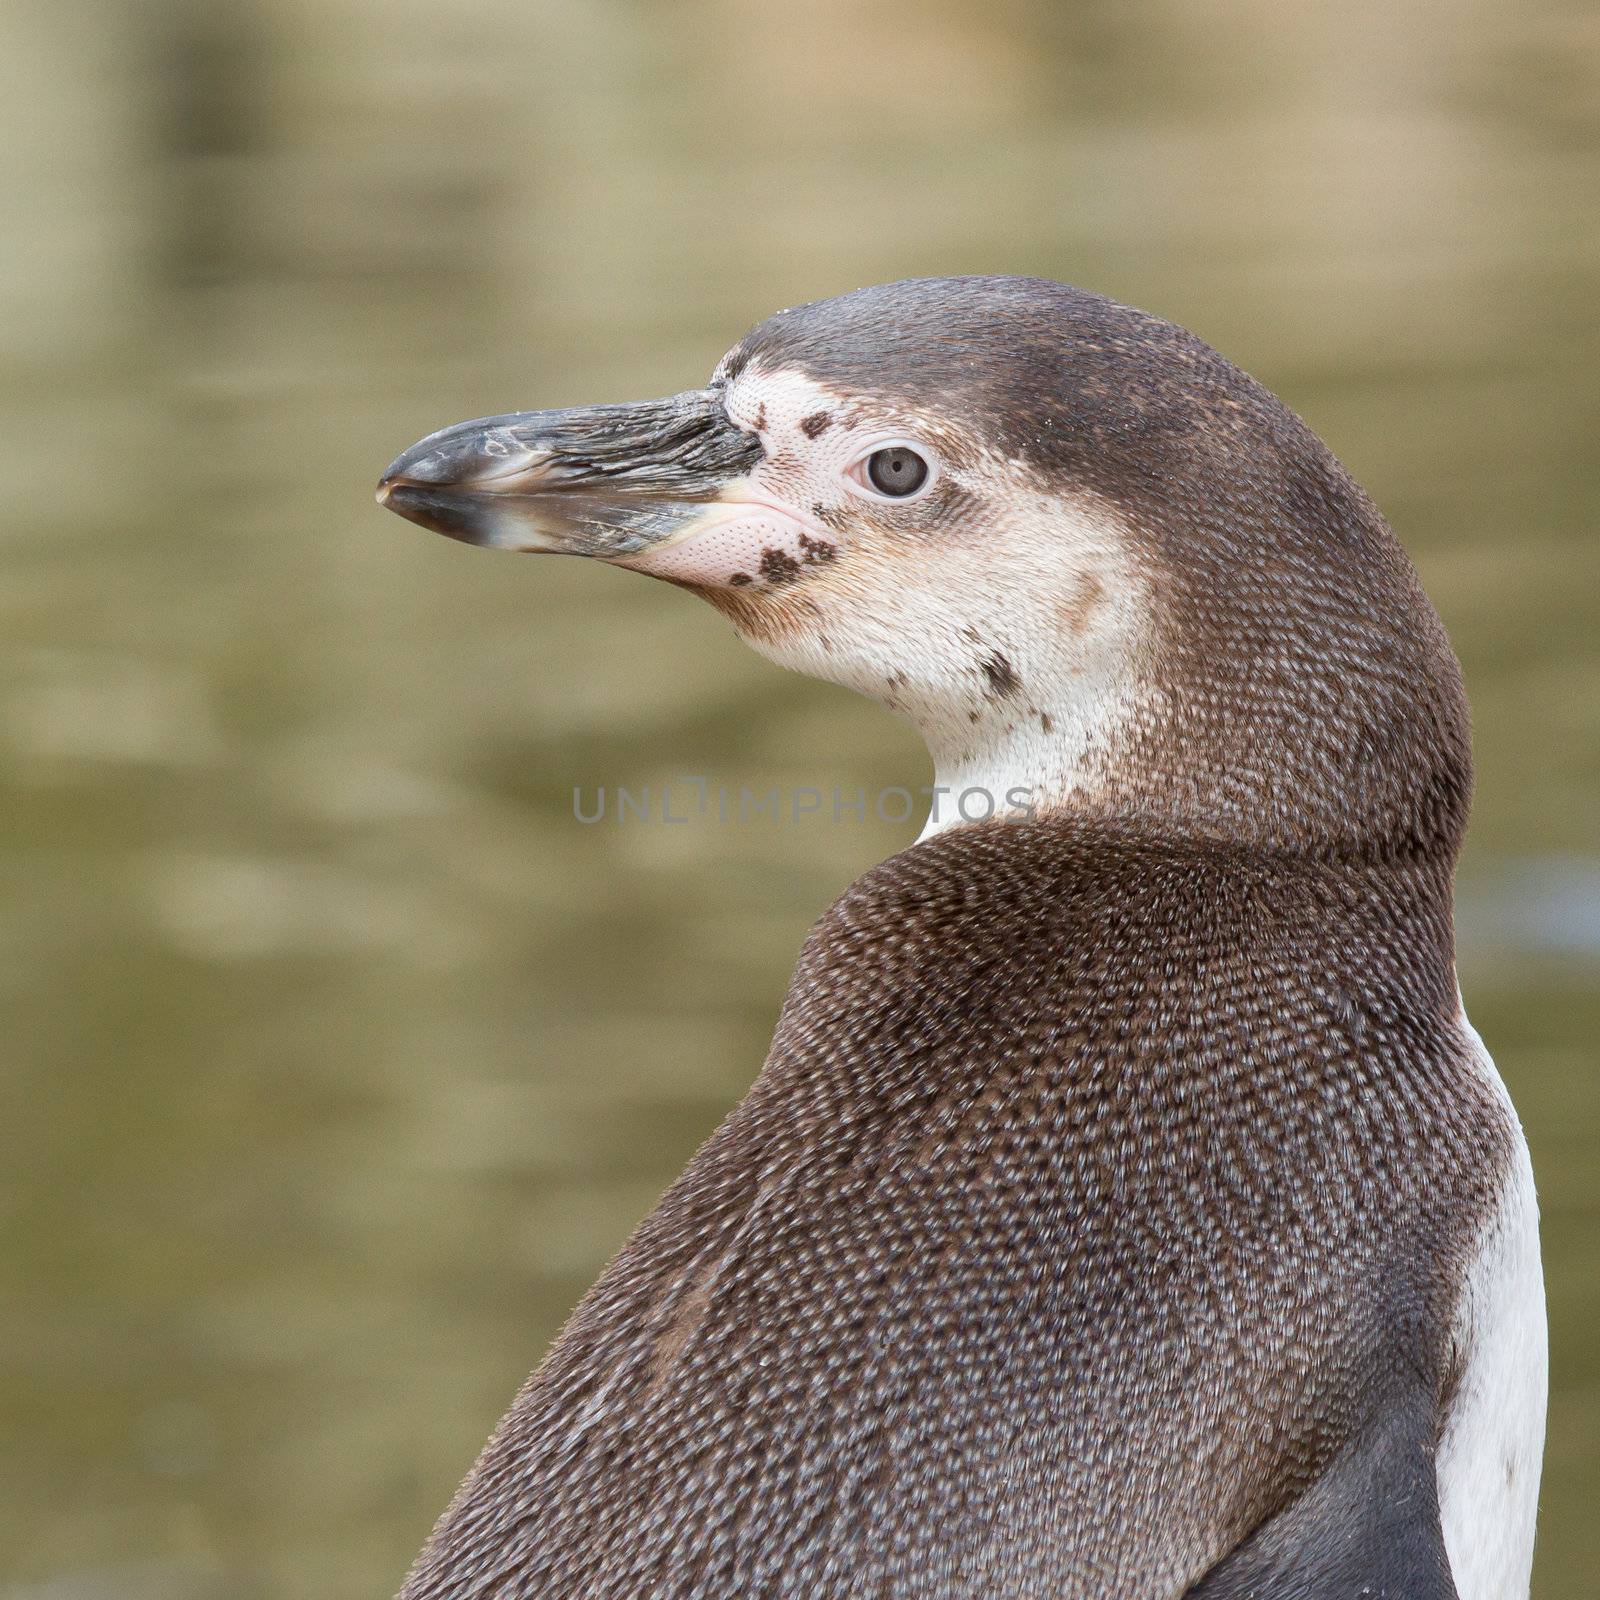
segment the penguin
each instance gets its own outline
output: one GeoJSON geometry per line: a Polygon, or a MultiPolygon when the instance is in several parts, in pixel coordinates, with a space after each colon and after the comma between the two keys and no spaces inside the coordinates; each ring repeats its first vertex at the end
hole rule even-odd
{"type": "Polygon", "coordinates": [[[986,276],[900,281],[789,309],[762,322],[722,360],[705,388],[650,403],[504,414],[443,429],[404,452],[380,481],[379,501],[414,522],[472,544],[583,555],[662,579],[705,597],[762,656],[880,700],[922,731],[948,804],[915,843],[854,882],[811,929],[756,1081],[588,1293],[495,1432],[405,1580],[402,1600],[1521,1600],[1528,1592],[1547,1388],[1543,1296],[1532,1167],[1512,1102],[1463,1009],[1453,967],[1452,879],[1472,786],[1468,714],[1457,661],[1413,569],[1377,508],[1289,408],[1189,331],[1098,295],[1040,279],[986,276]]]}

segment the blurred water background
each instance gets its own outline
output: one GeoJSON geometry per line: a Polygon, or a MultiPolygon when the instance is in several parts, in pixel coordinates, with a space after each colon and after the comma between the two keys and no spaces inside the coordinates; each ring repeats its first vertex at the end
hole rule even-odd
{"type": "Polygon", "coordinates": [[[30,1600],[346,1600],[387,1594],[564,1312],[755,1073],[803,930],[852,875],[913,837],[915,823],[579,826],[574,784],[887,785],[927,781],[916,739],[866,702],[765,666],[688,595],[591,565],[472,553],[379,512],[370,489],[393,453],[435,425],[494,411],[690,388],[747,326],[778,306],[900,275],[982,270],[1038,272],[1095,287],[1192,325],[1305,413],[1388,511],[1454,633],[1476,709],[1480,796],[1461,881],[1461,968],[1470,1006],[1525,1116],[1543,1192],[1555,1373],[1535,1595],[1578,1600],[1600,1573],[1600,1079],[1600,740],[1600,321],[1600,12],[1551,0],[1285,7],[1279,0],[801,0],[475,0],[9,0],[0,55],[6,247],[0,255],[4,581],[0,588],[0,974],[7,1044],[0,1111],[0,1592],[30,1600]]]}

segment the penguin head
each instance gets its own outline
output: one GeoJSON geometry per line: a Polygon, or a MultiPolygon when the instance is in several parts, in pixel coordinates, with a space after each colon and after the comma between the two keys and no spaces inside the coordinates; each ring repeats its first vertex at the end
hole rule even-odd
{"type": "Polygon", "coordinates": [[[766,657],[874,697],[919,726],[945,783],[1028,792],[1038,804],[1144,818],[1188,832],[1316,850],[1396,847],[1409,838],[1451,850],[1464,822],[1468,775],[1465,717],[1454,659],[1407,560],[1372,504],[1310,430],[1274,397],[1188,331],[1100,296],[1036,278],[973,277],[895,282],[780,312],[758,326],[719,362],[707,388],[663,401],[489,417],[432,434],[396,460],[380,485],[380,500],[409,518],[472,543],[590,555],[697,591],[766,657]]]}

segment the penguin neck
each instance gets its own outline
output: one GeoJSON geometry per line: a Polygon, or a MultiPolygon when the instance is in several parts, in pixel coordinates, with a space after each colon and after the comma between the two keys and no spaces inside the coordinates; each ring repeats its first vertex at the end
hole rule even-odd
{"type": "Polygon", "coordinates": [[[1126,689],[1105,683],[1099,690],[1079,688],[1072,698],[1051,697],[1055,709],[1045,709],[1017,696],[1000,695],[975,717],[969,709],[957,717],[918,719],[935,768],[930,808],[920,840],[964,823],[1034,817],[1067,810],[1089,813],[1105,809],[1113,787],[1106,766],[1106,729],[1126,708],[1126,689]]]}

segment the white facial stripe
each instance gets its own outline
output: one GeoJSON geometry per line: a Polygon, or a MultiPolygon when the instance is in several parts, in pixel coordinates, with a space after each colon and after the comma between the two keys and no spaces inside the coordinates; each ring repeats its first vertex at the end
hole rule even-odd
{"type": "Polygon", "coordinates": [[[937,460],[937,442],[919,418],[869,406],[861,398],[843,395],[792,369],[767,371],[758,367],[745,373],[728,388],[725,404],[736,425],[758,432],[767,456],[751,476],[771,495],[802,510],[846,504],[854,496],[893,506],[895,500],[872,496],[849,477],[850,469],[874,450],[894,443],[911,445],[937,460]]]}
{"type": "MultiPolygon", "coordinates": [[[[777,662],[877,698],[916,723],[934,756],[939,784],[958,794],[977,788],[994,797],[997,814],[1016,790],[1042,808],[1109,784],[1117,733],[1149,715],[1155,690],[1142,674],[1154,625],[1150,577],[1135,557],[1138,543],[1113,509],[1087,497],[1052,494],[1026,463],[986,452],[951,423],[872,396],[839,394],[796,370],[751,366],[727,386],[725,404],[734,423],[761,436],[765,458],[723,497],[746,508],[718,507],[673,542],[628,562],[683,581],[732,586],[750,602],[735,618],[753,647],[777,662]],[[910,444],[942,463],[946,493],[902,500],[870,496],[846,475],[865,454],[893,440],[910,444]]],[[[930,828],[958,820],[946,804],[930,828]]]]}
{"type": "Polygon", "coordinates": [[[859,403],[793,369],[768,370],[759,366],[746,371],[726,388],[724,399],[729,416],[737,426],[759,433],[770,452],[793,438],[819,441],[832,427],[856,421],[859,403]],[[823,417],[830,419],[827,428],[820,422],[823,417]]]}

